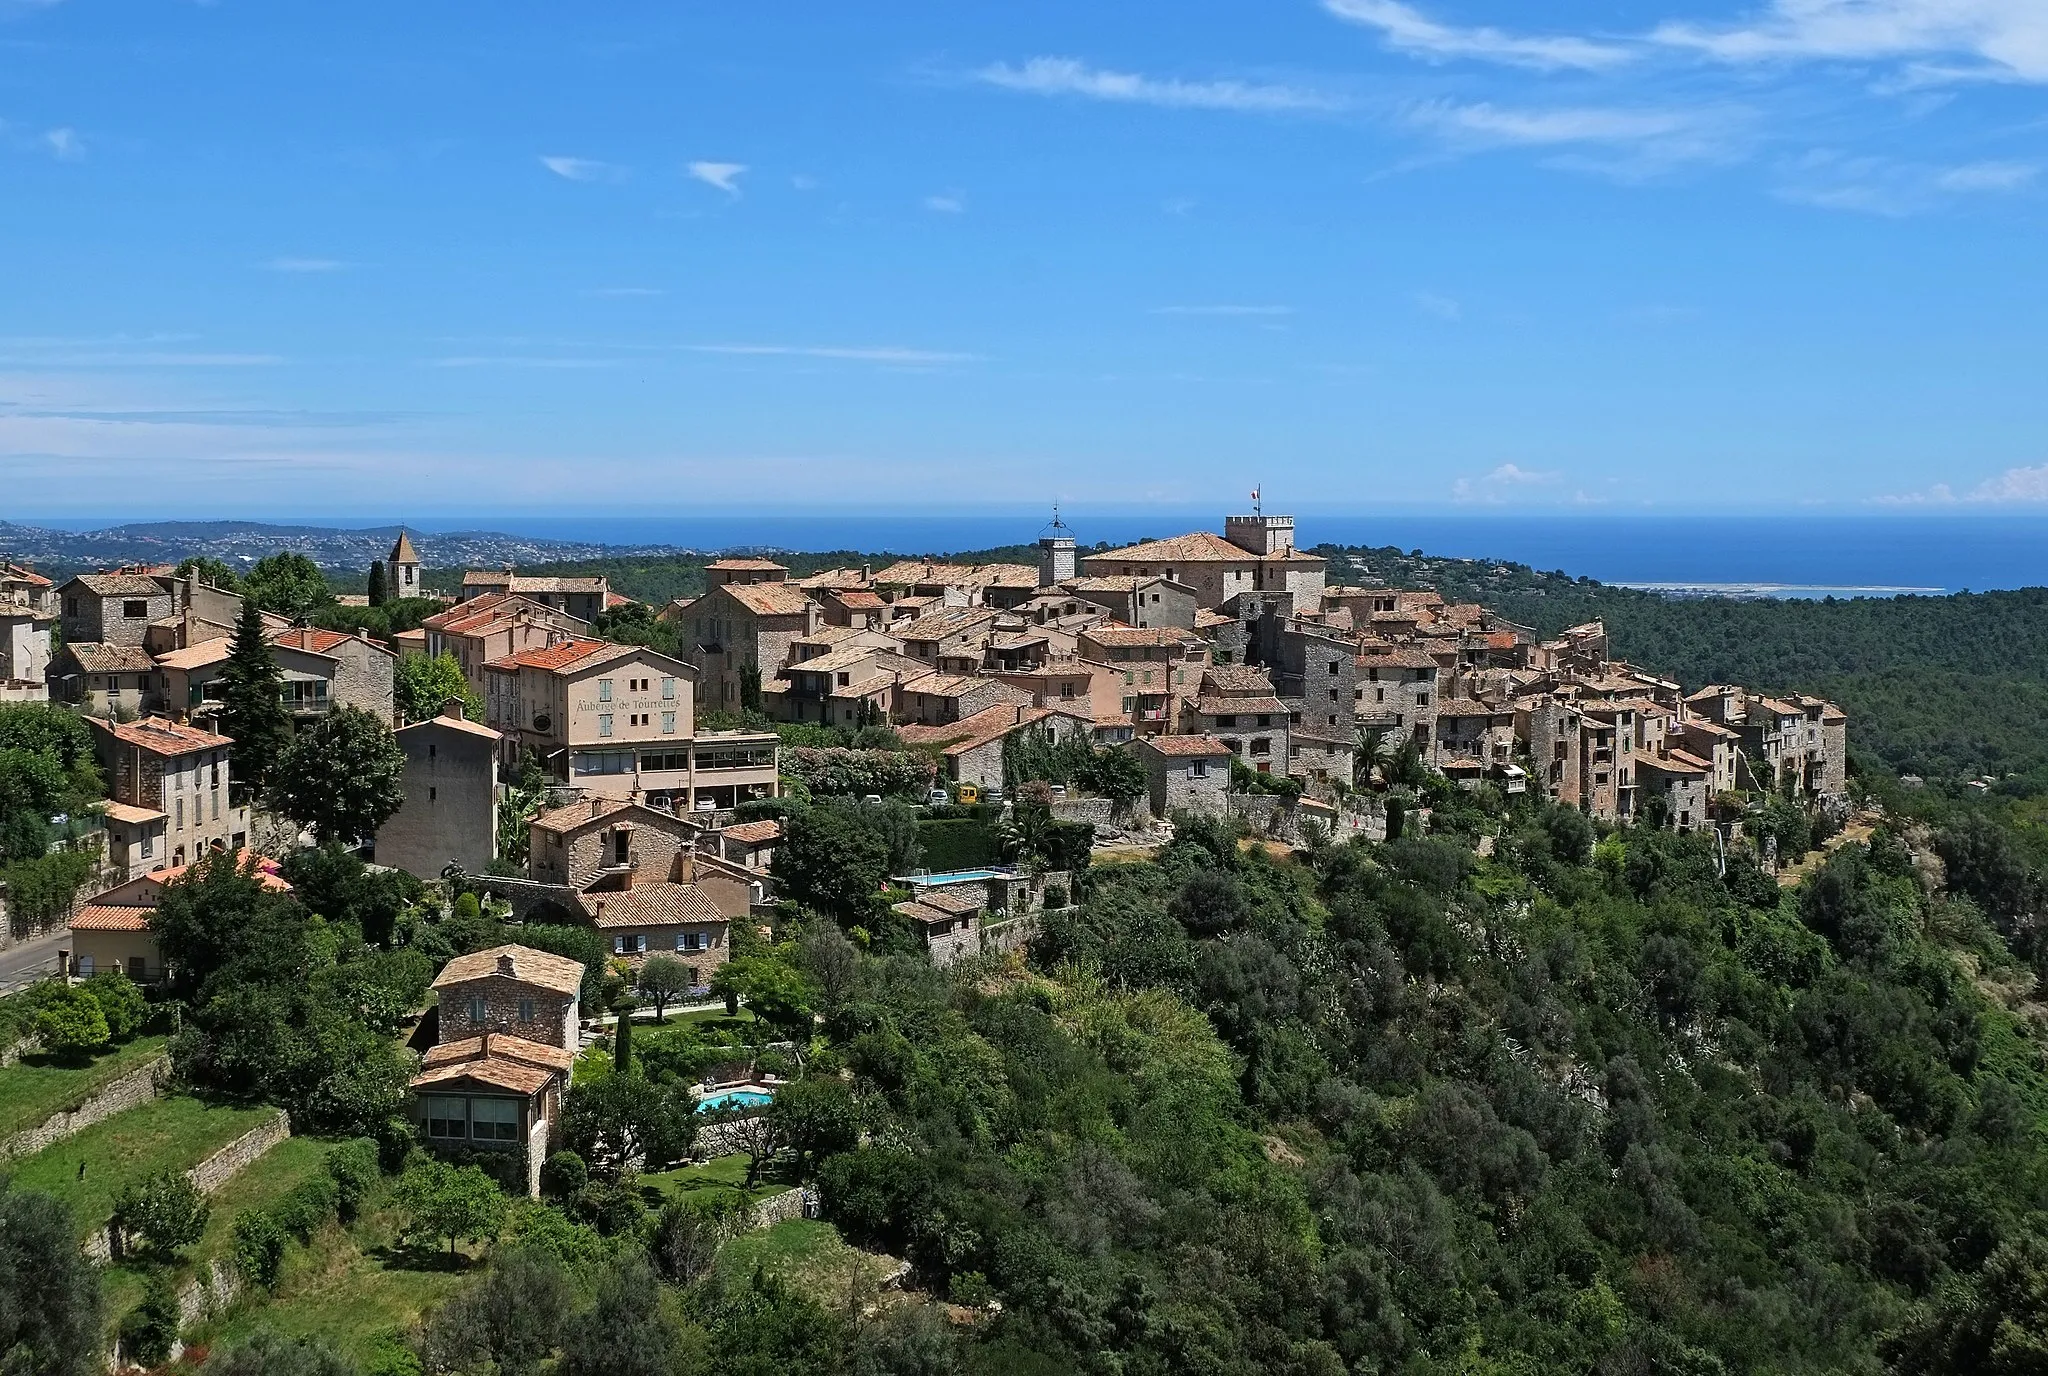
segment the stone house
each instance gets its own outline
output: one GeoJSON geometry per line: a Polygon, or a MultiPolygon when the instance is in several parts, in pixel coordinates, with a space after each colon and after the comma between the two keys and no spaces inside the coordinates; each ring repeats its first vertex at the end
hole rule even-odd
{"type": "Polygon", "coordinates": [[[1107,609],[1112,619],[1133,627],[1175,627],[1192,631],[1200,601],[1194,588],[1160,575],[1094,575],[1065,581],[1057,591],[1069,592],[1107,609]]]}
{"type": "Polygon", "coordinates": [[[1532,786],[1546,799],[1558,805],[1583,807],[1586,802],[1585,725],[1579,704],[1563,693],[1541,693],[1526,696],[1515,703],[1516,733],[1528,743],[1532,786]]]}
{"type": "Polygon", "coordinates": [[[1146,769],[1150,806],[1154,816],[1165,817],[1177,811],[1216,817],[1227,815],[1230,749],[1215,737],[1192,735],[1137,736],[1129,745],[1146,769]]]}
{"type": "Polygon", "coordinates": [[[1035,708],[1015,703],[995,706],[947,725],[907,725],[898,730],[906,746],[933,748],[939,752],[946,781],[974,784],[982,788],[1004,785],[1003,742],[1012,735],[1027,730],[1043,731],[1057,740],[1092,736],[1093,721],[1078,714],[1047,708],[1035,708]]]}
{"type": "Polygon", "coordinates": [[[885,646],[855,642],[820,655],[792,662],[765,685],[763,708],[777,720],[853,727],[864,723],[883,724],[889,721],[897,685],[905,679],[929,675],[929,666],[885,646]]]}
{"type": "Polygon", "coordinates": [[[1270,677],[1261,667],[1221,664],[1204,669],[1196,696],[1182,701],[1179,717],[1180,729],[1187,734],[1216,737],[1246,766],[1258,772],[1288,776],[1292,762],[1289,707],[1277,697],[1270,677]]]}
{"type": "Polygon", "coordinates": [[[867,589],[827,588],[812,594],[819,604],[826,622],[831,625],[869,630],[880,630],[888,620],[887,605],[877,593],[867,589]]]}
{"type": "Polygon", "coordinates": [[[586,890],[608,876],[635,873],[651,881],[679,879],[678,859],[695,851],[702,829],[684,816],[629,800],[596,796],[545,811],[529,821],[528,876],[536,881],[586,890]]]}
{"type": "MultiPolygon", "coordinates": [[[[350,706],[366,711],[388,724],[395,723],[395,653],[362,635],[312,627],[296,627],[272,632],[270,638],[277,651],[317,656],[329,663],[326,697],[329,711],[338,706],[350,706]]],[[[291,689],[287,682],[288,702],[291,689]]]]}
{"type": "Polygon", "coordinates": [[[1512,760],[1516,741],[1514,708],[1464,699],[1451,699],[1440,704],[1431,764],[1449,773],[1454,766],[1481,776],[1502,771],[1512,760]]]}
{"type": "Polygon", "coordinates": [[[1667,816],[1666,825],[1680,832],[1688,832],[1710,824],[1712,795],[1710,784],[1713,768],[1711,763],[1682,750],[1674,749],[1660,755],[1638,755],[1635,764],[1645,807],[1651,798],[1662,799],[1667,816]]]}
{"type": "Polygon", "coordinates": [[[1108,664],[1073,656],[1046,660],[1029,669],[995,671],[992,676],[1027,694],[1032,706],[1053,707],[1089,717],[1100,725],[1106,710],[1110,719],[1127,722],[1121,711],[1123,674],[1108,664]]]}
{"type": "Polygon", "coordinates": [[[709,983],[712,973],[729,959],[729,917],[696,885],[672,882],[638,883],[630,882],[616,890],[586,892],[583,901],[592,923],[606,940],[613,956],[638,969],[651,955],[672,954],[686,965],[693,987],[700,988],[709,983]]]}
{"type": "Polygon", "coordinates": [[[1315,795],[1330,797],[1335,783],[1351,784],[1354,776],[1357,754],[1356,738],[1345,734],[1332,734],[1326,727],[1305,725],[1290,729],[1289,775],[1301,782],[1315,795]]]}
{"type": "MultiPolygon", "coordinates": [[[[1208,644],[1193,632],[1172,628],[1137,628],[1108,625],[1080,632],[1078,644],[1079,658],[1106,663],[1122,676],[1120,711],[1139,735],[1168,733],[1174,729],[1173,717],[1178,701],[1199,686],[1201,673],[1208,663],[1208,644]]],[[[1095,703],[1097,717],[1105,711],[1105,703],[1095,703]]]]}
{"type": "Polygon", "coordinates": [[[791,643],[823,625],[823,610],[798,587],[784,582],[718,585],[694,601],[677,623],[697,671],[696,690],[700,710],[739,710],[745,673],[757,672],[765,685],[791,657],[791,643]]]}
{"type": "Polygon", "coordinates": [[[444,1038],[424,1055],[420,1072],[411,1079],[414,1122],[430,1150],[461,1152],[502,1152],[516,1156],[527,1195],[539,1196],[541,1166],[559,1140],[562,1101],[575,1059],[573,1051],[506,1032],[485,1030],[470,1038],[444,1038]]]}
{"type": "Polygon", "coordinates": [[[607,579],[602,576],[579,577],[519,576],[509,569],[502,571],[465,571],[458,601],[465,602],[493,594],[521,596],[590,625],[612,603],[607,579]]]}
{"type": "Polygon", "coordinates": [[[473,690],[483,695],[485,664],[525,651],[544,649],[565,640],[588,637],[589,624],[562,611],[526,597],[512,594],[485,594],[425,619],[420,628],[426,636],[422,652],[437,657],[443,654],[454,656],[473,690]]]}
{"type": "Polygon", "coordinates": [[[1159,575],[1193,590],[1200,607],[1217,610],[1243,591],[1274,590],[1295,593],[1313,604],[1321,599],[1327,562],[1318,556],[1301,554],[1294,547],[1294,519],[1290,516],[1227,516],[1223,537],[1203,531],[1082,557],[1083,574],[1094,577],[1159,575]]]}
{"type": "Polygon", "coordinates": [[[937,888],[921,891],[919,898],[893,905],[892,911],[908,919],[918,931],[934,965],[943,968],[980,953],[980,931],[985,921],[984,904],[973,896],[937,888]]]}
{"type": "Polygon", "coordinates": [[[451,860],[460,863],[466,872],[481,873],[498,854],[497,805],[501,733],[467,719],[461,699],[453,699],[433,718],[399,728],[393,736],[406,758],[401,808],[377,832],[374,845],[377,863],[402,869],[422,878],[436,878],[451,860]]]}
{"type": "Polygon", "coordinates": [[[908,623],[891,626],[890,633],[901,640],[905,654],[929,667],[955,673],[972,673],[979,669],[984,659],[983,645],[998,623],[997,612],[977,607],[943,609],[928,613],[908,623]]]}
{"type": "Polygon", "coordinates": [[[734,584],[744,585],[787,582],[790,570],[776,561],[762,558],[728,557],[711,562],[705,566],[707,581],[713,587],[734,584]]]}
{"type": "Polygon", "coordinates": [[[161,581],[139,570],[75,575],[57,590],[62,637],[66,644],[95,643],[116,646],[143,647],[150,623],[170,615],[173,610],[173,594],[161,581]]]}
{"type": "Polygon", "coordinates": [[[1358,728],[1381,731],[1387,741],[1396,746],[1412,738],[1427,744],[1433,739],[1436,728],[1438,666],[1433,656],[1413,647],[1366,641],[1355,661],[1354,718],[1358,728]]]}
{"type": "Polygon", "coordinates": [[[891,717],[896,723],[934,726],[949,725],[997,706],[1033,706],[1031,695],[995,677],[930,672],[898,682],[893,693],[891,717]]]}
{"type": "Polygon", "coordinates": [[[231,792],[229,738],[157,716],[128,723],[91,719],[99,762],[112,800],[107,809],[108,867],[128,879],[159,869],[181,867],[211,848],[242,849],[248,830],[248,807],[235,805],[231,792]]]}
{"type": "Polygon", "coordinates": [[[55,595],[51,580],[24,568],[0,562],[0,701],[42,701],[49,697],[48,680],[51,656],[50,625],[55,619],[55,595]]]}
{"type": "Polygon", "coordinates": [[[722,858],[749,871],[765,873],[770,871],[774,854],[784,835],[783,822],[772,818],[730,825],[713,835],[722,858]]]}
{"type": "Polygon", "coordinates": [[[141,646],[67,641],[52,656],[46,669],[49,699],[75,706],[88,716],[113,718],[155,709],[163,704],[163,681],[156,662],[141,646]]]}
{"type": "Polygon", "coordinates": [[[1686,717],[1672,724],[1670,738],[1674,746],[1710,763],[1709,794],[1715,796],[1735,791],[1742,786],[1742,756],[1739,732],[1701,717],[1686,717]]]}
{"type": "Polygon", "coordinates": [[[439,1041],[444,1043],[478,1036],[485,1032],[504,1032],[575,1054],[578,1047],[579,996],[585,972],[580,961],[509,943],[449,960],[432,983],[439,1002],[439,1041]]]}

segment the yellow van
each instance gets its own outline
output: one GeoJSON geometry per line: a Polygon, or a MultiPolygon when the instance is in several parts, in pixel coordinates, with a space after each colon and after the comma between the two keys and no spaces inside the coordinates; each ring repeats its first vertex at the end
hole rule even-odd
{"type": "Polygon", "coordinates": [[[973,783],[960,783],[957,789],[957,801],[962,806],[978,804],[980,800],[980,789],[978,785],[973,783]]]}

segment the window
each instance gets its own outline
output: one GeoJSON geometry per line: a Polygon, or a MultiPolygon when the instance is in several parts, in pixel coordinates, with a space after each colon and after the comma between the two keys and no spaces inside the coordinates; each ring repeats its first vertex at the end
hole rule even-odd
{"type": "Polygon", "coordinates": [[[437,787],[430,787],[429,794],[429,798],[430,802],[437,801],[437,787]]]}
{"type": "Polygon", "coordinates": [[[144,858],[152,857],[154,852],[153,834],[145,831],[141,837],[140,852],[144,858]]]}
{"type": "Polygon", "coordinates": [[[1193,778],[1206,778],[1208,774],[1208,761],[1199,759],[1191,762],[1190,773],[1193,778]]]}
{"type": "Polygon", "coordinates": [[[1335,661],[1330,661],[1328,667],[1328,672],[1333,675],[1338,674],[1340,669],[1339,662],[1335,661]]]}
{"type": "Polygon", "coordinates": [[[706,949],[704,935],[700,933],[679,933],[675,939],[675,950],[685,952],[697,952],[706,949]]]}
{"type": "Polygon", "coordinates": [[[1256,756],[1270,755],[1271,747],[1270,738],[1254,738],[1251,743],[1251,753],[1256,756]]]}
{"type": "Polygon", "coordinates": [[[182,831],[185,826],[185,808],[184,801],[181,796],[175,803],[175,823],[176,829],[182,831]]]}
{"type": "Polygon", "coordinates": [[[467,1101],[462,1098],[431,1096],[426,1099],[427,1132],[430,1138],[463,1139],[468,1136],[467,1115],[467,1101]]]}
{"type": "Polygon", "coordinates": [[[488,1098],[470,1099],[471,1136],[479,1141],[511,1142],[517,1139],[519,1112],[518,1104],[511,1099],[488,1098]]]}
{"type": "Polygon", "coordinates": [[[1219,727],[1235,727],[1237,723],[1235,715],[1226,714],[1217,716],[1215,724],[1219,727]]]}
{"type": "Polygon", "coordinates": [[[674,734],[676,730],[677,714],[671,711],[661,713],[662,719],[661,731],[665,734],[674,734]]]}
{"type": "Polygon", "coordinates": [[[643,753],[640,760],[640,768],[644,772],[686,771],[690,765],[686,753],[678,752],[655,752],[643,753]]]}
{"type": "Polygon", "coordinates": [[[646,947],[644,935],[638,933],[614,935],[614,955],[627,955],[644,953],[646,947]]]}
{"type": "Polygon", "coordinates": [[[471,1023],[481,1026],[486,1022],[487,1012],[485,1000],[480,997],[470,999],[469,1008],[469,1016],[471,1023]]]}
{"type": "Polygon", "coordinates": [[[662,696],[664,700],[673,700],[676,696],[676,679],[671,676],[662,678],[662,696]]]}
{"type": "Polygon", "coordinates": [[[518,1021],[523,1024],[531,1024],[535,1019],[535,1007],[534,1002],[531,998],[518,1000],[518,1021]]]}
{"type": "Polygon", "coordinates": [[[599,692],[598,700],[603,703],[612,701],[613,680],[608,679],[600,679],[598,684],[599,692]]]}
{"type": "Polygon", "coordinates": [[[129,619],[143,619],[148,617],[148,605],[146,600],[125,600],[122,605],[122,617],[129,619]]]}
{"type": "Polygon", "coordinates": [[[603,713],[598,715],[598,734],[602,737],[610,737],[613,733],[613,715],[609,713],[603,713]]]}

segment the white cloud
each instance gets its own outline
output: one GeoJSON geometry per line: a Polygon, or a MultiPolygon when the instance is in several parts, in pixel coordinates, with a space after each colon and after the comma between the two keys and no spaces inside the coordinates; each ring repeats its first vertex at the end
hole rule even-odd
{"type": "Polygon", "coordinates": [[[1294,314],[1294,307],[1282,305],[1177,305],[1153,308],[1148,312],[1153,315],[1196,317],[1282,317],[1294,314]]]}
{"type": "MultiPolygon", "coordinates": [[[[1454,482],[1451,495],[1457,502],[1503,503],[1515,490],[1555,485],[1562,476],[1555,472],[1528,470],[1510,462],[1501,464],[1483,476],[1476,478],[1461,477],[1454,482]]],[[[1575,495],[1574,501],[1583,499],[1583,493],[1575,495]]]]}
{"type": "Polygon", "coordinates": [[[1771,0],[1764,12],[1736,26],[1713,26],[1670,21],[1649,34],[1652,41],[1733,63],[1816,60],[1925,60],[1917,70],[1928,79],[1986,78],[2048,83],[2048,7],[2036,0],[1771,0]],[[1970,65],[1952,66],[1958,58],[1970,65]]]}
{"type": "Polygon", "coordinates": [[[982,356],[970,353],[926,350],[886,346],[803,346],[735,344],[686,345],[689,352],[744,356],[783,356],[908,365],[927,365],[979,361],[982,356]]]}
{"type": "Polygon", "coordinates": [[[1460,303],[1454,299],[1433,292],[1421,291],[1415,293],[1413,299],[1418,308],[1440,320],[1456,321],[1462,318],[1462,308],[1460,303]]]}
{"type": "Polygon", "coordinates": [[[1391,48],[1433,59],[1469,58],[1544,70],[1566,69],[1599,70],[1629,62],[1634,54],[1621,44],[1572,36],[1534,37],[1512,35],[1492,27],[1456,27],[1432,20],[1410,5],[1394,0],[1324,0],[1324,9],[1343,20],[1379,30],[1391,48]]]}
{"type": "Polygon", "coordinates": [[[48,129],[42,136],[42,141],[51,154],[61,160],[72,161],[83,159],[86,151],[84,143],[76,131],[68,127],[48,129]]]}
{"type": "Polygon", "coordinates": [[[1092,68],[1072,58],[1038,57],[1016,68],[999,62],[975,73],[979,81],[1008,90],[1048,96],[1077,96],[1099,100],[1177,108],[1266,113],[1337,110],[1345,107],[1346,102],[1308,89],[1278,84],[1259,84],[1230,80],[1195,82],[1092,68]]]}
{"type": "Polygon", "coordinates": [[[961,214],[966,210],[964,199],[956,193],[940,195],[933,195],[925,197],[922,203],[925,209],[938,213],[949,214],[961,214]]]}
{"type": "Polygon", "coordinates": [[[735,180],[748,169],[745,165],[727,162],[705,161],[695,161],[688,164],[687,171],[689,176],[728,194],[736,197],[741,194],[735,180]]]}
{"type": "Polygon", "coordinates": [[[2048,504],[2048,463],[2043,465],[2015,467],[1982,482],[1965,494],[1958,495],[1948,483],[1937,483],[1924,490],[1909,493],[1884,495],[1873,499],[1876,504],[1891,506],[1946,506],[1966,504],[1991,505],[2023,505],[2048,504]]]}
{"type": "Polygon", "coordinates": [[[626,170],[622,167],[602,161],[575,157],[542,155],[539,160],[546,169],[561,177],[572,181],[587,182],[616,181],[624,177],[626,170]]]}
{"type": "Polygon", "coordinates": [[[284,273],[305,274],[331,273],[342,270],[349,265],[341,260],[322,258],[297,257],[276,257],[260,265],[267,271],[284,273]]]}
{"type": "Polygon", "coordinates": [[[1411,116],[1417,123],[1490,142],[1537,145],[1583,142],[1631,142],[1663,138],[1685,131],[1695,123],[1694,116],[1675,111],[1594,108],[1520,109],[1502,108],[1489,103],[1461,104],[1436,100],[1417,107],[1411,116]]]}
{"type": "Polygon", "coordinates": [[[2019,190],[2032,182],[2041,170],[2037,164],[2009,162],[1979,162],[1951,168],[1936,179],[1937,185],[1945,190],[1959,192],[2005,192],[2019,190]]]}

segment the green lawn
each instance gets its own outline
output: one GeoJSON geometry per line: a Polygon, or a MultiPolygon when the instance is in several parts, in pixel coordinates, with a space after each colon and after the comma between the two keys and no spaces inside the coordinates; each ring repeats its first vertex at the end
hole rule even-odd
{"type": "Polygon", "coordinates": [[[758,1199],[788,1190],[792,1186],[780,1178],[772,1165],[765,1171],[763,1182],[751,1191],[745,1189],[748,1157],[741,1153],[715,1158],[701,1165],[691,1165],[668,1171],[642,1175],[639,1179],[640,1186],[660,1191],[667,1198],[689,1199],[727,1193],[746,1193],[750,1199],[758,1199]]]}
{"type": "Polygon", "coordinates": [[[336,1346],[347,1358],[359,1363],[368,1359],[393,1335],[408,1329],[425,1311],[436,1307],[482,1272],[474,1263],[457,1272],[443,1268],[444,1251],[425,1269],[412,1269],[411,1258],[393,1248],[399,1221],[390,1211],[377,1209],[351,1228],[330,1227],[305,1248],[291,1247],[276,1292],[240,1301],[223,1321],[194,1336],[219,1350],[264,1327],[288,1336],[315,1335],[336,1346]]]}
{"type": "Polygon", "coordinates": [[[128,1184],[166,1170],[185,1170],[277,1113],[276,1108],[217,1105],[181,1095],[159,1099],[98,1123],[16,1164],[14,1185],[55,1195],[72,1205],[82,1236],[104,1224],[112,1214],[114,1197],[128,1184]]]}
{"type": "Polygon", "coordinates": [[[721,1248],[714,1269],[726,1279],[750,1275],[758,1267],[828,1307],[843,1306],[852,1292],[877,1290],[881,1279],[895,1271],[900,1264],[895,1258],[859,1250],[844,1242],[833,1225],[819,1221],[796,1219],[734,1237],[721,1248]]]}
{"type": "Polygon", "coordinates": [[[55,1114],[74,1109],[98,1089],[161,1054],[166,1038],[156,1036],[136,1038],[82,1064],[60,1061],[41,1054],[24,1057],[13,1065],[0,1069],[0,1140],[41,1124],[55,1114]]]}

